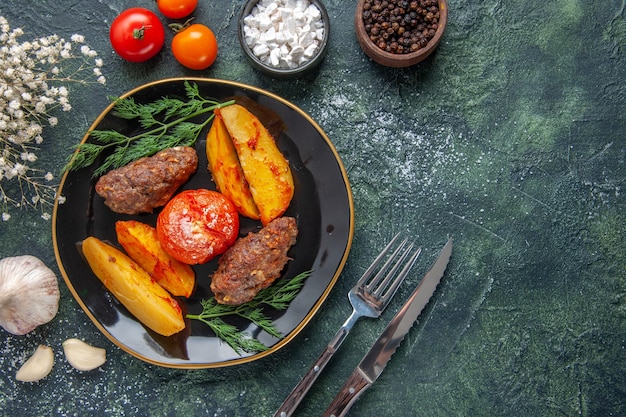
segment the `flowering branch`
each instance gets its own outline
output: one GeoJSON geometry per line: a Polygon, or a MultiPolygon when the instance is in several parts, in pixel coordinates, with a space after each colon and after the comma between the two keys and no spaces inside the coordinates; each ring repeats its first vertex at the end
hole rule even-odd
{"type": "Polygon", "coordinates": [[[69,90],[62,84],[71,83],[87,84],[96,82],[104,85],[106,80],[101,71],[103,61],[97,57],[97,53],[84,43],[84,36],[73,34],[68,42],[55,34],[20,43],[17,39],[25,33],[20,28],[11,30],[7,20],[0,15],[0,220],[6,221],[10,218],[9,207],[20,208],[28,207],[41,210],[43,219],[49,219],[50,215],[47,211],[54,203],[57,187],[52,173],[32,166],[37,160],[36,150],[43,141],[42,133],[44,125],[55,127],[59,120],[51,113],[55,110],[70,111],[72,107],[69,101],[69,90]]]}

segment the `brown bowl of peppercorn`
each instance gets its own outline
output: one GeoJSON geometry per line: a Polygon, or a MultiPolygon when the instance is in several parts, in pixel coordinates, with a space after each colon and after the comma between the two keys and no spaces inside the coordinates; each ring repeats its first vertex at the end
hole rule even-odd
{"type": "Polygon", "coordinates": [[[448,12],[446,0],[358,0],[355,16],[355,26],[357,39],[365,54],[381,65],[392,67],[407,67],[421,62],[435,50],[441,39],[447,23],[448,12]]]}

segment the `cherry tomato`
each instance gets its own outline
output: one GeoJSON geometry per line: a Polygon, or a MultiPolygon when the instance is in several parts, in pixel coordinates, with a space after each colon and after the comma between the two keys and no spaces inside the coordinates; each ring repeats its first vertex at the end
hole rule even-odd
{"type": "Polygon", "coordinates": [[[198,0],[157,0],[157,6],[160,12],[165,16],[172,19],[180,19],[188,16],[194,11],[198,4],[198,0]]]}
{"type": "Polygon", "coordinates": [[[143,62],[155,56],[162,48],[164,44],[165,34],[164,28],[157,15],[151,11],[145,8],[135,7],[126,10],[119,14],[111,24],[110,33],[110,40],[113,48],[122,58],[131,62],[143,62]]]}
{"type": "Polygon", "coordinates": [[[207,26],[200,24],[194,24],[182,28],[177,32],[172,41],[172,51],[174,56],[181,65],[194,70],[202,70],[211,66],[217,57],[218,49],[217,41],[213,32],[207,26]]]}
{"type": "Polygon", "coordinates": [[[234,204],[226,197],[219,192],[203,189],[183,191],[172,198],[158,215],[156,227],[157,233],[157,238],[164,250],[174,258],[187,264],[202,264],[224,252],[235,243],[239,233],[239,216],[234,204]]]}

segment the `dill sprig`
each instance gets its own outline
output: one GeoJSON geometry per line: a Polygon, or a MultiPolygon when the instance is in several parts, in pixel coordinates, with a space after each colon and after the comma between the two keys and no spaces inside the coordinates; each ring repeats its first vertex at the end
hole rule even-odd
{"type": "Polygon", "coordinates": [[[277,310],[285,310],[301,289],[306,279],[311,275],[312,271],[306,271],[289,280],[280,280],[271,286],[260,291],[254,299],[247,303],[237,306],[218,304],[214,297],[201,300],[202,312],[198,314],[187,314],[186,318],[198,320],[208,325],[216,335],[234,349],[237,353],[248,352],[259,352],[269,349],[264,345],[257,339],[245,332],[241,331],[235,326],[224,321],[223,316],[238,316],[253,323],[269,334],[279,339],[283,337],[272,321],[264,312],[264,307],[268,306],[277,310]]]}
{"type": "Polygon", "coordinates": [[[75,147],[76,151],[64,169],[72,171],[92,165],[105,150],[111,150],[111,152],[94,172],[94,176],[102,175],[111,169],[119,168],[145,156],[151,156],[162,150],[176,146],[193,146],[202,130],[214,119],[214,110],[234,103],[234,99],[223,103],[201,96],[197,84],[184,81],[186,100],[168,97],[163,97],[153,102],[144,104],[138,103],[132,97],[120,98],[113,98],[114,102],[113,115],[126,120],[136,120],[143,131],[129,136],[115,130],[94,130],[88,133],[95,141],[80,144],[75,147]],[[192,121],[193,118],[209,113],[208,117],[199,122],[192,121]]]}

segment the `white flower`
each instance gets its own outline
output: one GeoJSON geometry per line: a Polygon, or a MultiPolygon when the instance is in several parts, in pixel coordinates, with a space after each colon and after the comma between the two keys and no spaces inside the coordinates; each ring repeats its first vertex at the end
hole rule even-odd
{"type": "Polygon", "coordinates": [[[30,164],[40,163],[37,157],[38,146],[43,142],[43,122],[54,128],[60,122],[52,111],[69,111],[73,108],[69,101],[70,92],[64,84],[70,82],[77,84],[95,83],[106,84],[106,79],[102,73],[103,62],[95,51],[85,44],[85,38],[78,34],[72,35],[68,41],[54,34],[23,42],[17,39],[25,34],[21,28],[11,29],[7,19],[0,15],[0,212],[5,222],[11,217],[7,209],[11,206],[18,208],[26,206],[40,208],[44,219],[50,219],[50,214],[43,209],[52,205],[56,196],[55,175],[30,164]],[[2,187],[6,181],[18,182],[16,187],[2,187]],[[10,195],[6,189],[17,190],[17,195],[10,195]],[[42,177],[41,172],[47,173],[42,177]]]}
{"type": "Polygon", "coordinates": [[[22,152],[20,156],[20,157],[23,161],[34,162],[37,160],[37,156],[34,153],[30,152],[22,152]]]}

